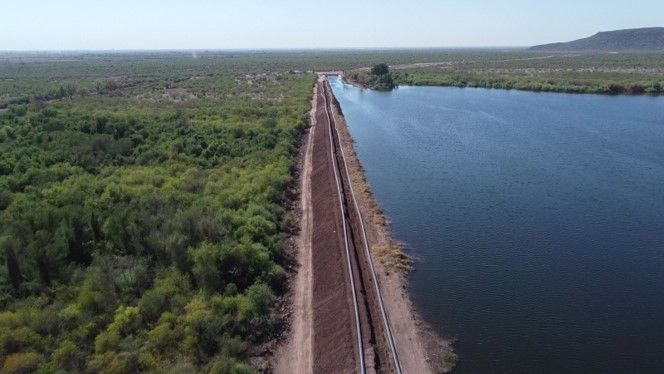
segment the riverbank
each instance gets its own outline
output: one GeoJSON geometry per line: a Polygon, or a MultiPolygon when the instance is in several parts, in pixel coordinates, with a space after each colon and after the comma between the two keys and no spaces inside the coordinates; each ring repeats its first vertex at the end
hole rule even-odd
{"type": "Polygon", "coordinates": [[[365,177],[364,171],[353,146],[353,139],[348,128],[339,102],[333,97],[334,114],[341,145],[347,158],[347,166],[360,209],[366,224],[367,239],[373,254],[378,261],[375,264],[377,274],[392,328],[394,333],[398,352],[405,373],[448,372],[452,369],[457,359],[453,352],[451,342],[436,336],[417,313],[408,292],[406,275],[412,268],[412,261],[404,253],[400,244],[394,239],[389,227],[389,222],[374,195],[365,177]]]}
{"type": "MultiPolygon", "coordinates": [[[[332,265],[337,261],[330,258],[322,262],[320,257],[331,251],[322,243],[337,236],[329,232],[321,237],[321,206],[322,188],[320,184],[321,162],[325,163],[320,142],[328,126],[322,107],[319,91],[322,87],[322,80],[314,87],[311,114],[311,125],[302,146],[297,174],[299,179],[300,205],[296,208],[300,229],[299,233],[291,239],[298,252],[294,256],[297,270],[290,281],[291,290],[281,303],[287,326],[270,365],[276,373],[313,372],[330,366],[351,367],[340,358],[338,350],[346,351],[353,338],[339,340],[335,336],[352,326],[345,319],[346,311],[342,305],[332,308],[320,299],[330,300],[326,293],[344,291],[346,287],[333,287],[323,280],[330,277],[337,277],[344,272],[332,265]],[[333,334],[320,324],[322,320],[326,326],[335,325],[333,334]]],[[[389,231],[388,223],[365,180],[361,165],[357,159],[341,108],[331,95],[330,111],[341,148],[346,158],[346,165],[359,208],[365,222],[367,241],[375,258],[374,265],[390,327],[402,369],[404,373],[429,373],[448,372],[457,358],[452,352],[450,343],[435,336],[415,311],[407,290],[406,274],[411,268],[411,261],[403,253],[389,231]]],[[[380,373],[388,367],[377,368],[380,373]]],[[[344,284],[338,279],[335,284],[344,284]]],[[[339,300],[347,300],[347,295],[339,300]]],[[[342,356],[348,358],[350,352],[342,356]]],[[[382,335],[379,328],[376,333],[382,335]]]]}
{"type": "Polygon", "coordinates": [[[562,77],[555,79],[548,77],[525,76],[493,74],[475,74],[448,72],[438,73],[411,71],[393,73],[396,85],[427,86],[441,86],[465,88],[484,88],[541,92],[585,94],[620,95],[636,96],[645,95],[655,96],[664,95],[664,91],[659,81],[645,82],[637,79],[616,81],[598,79],[591,76],[583,76],[576,78],[574,73],[568,77],[562,77]]]}
{"type": "MultiPolygon", "coordinates": [[[[584,84],[568,84],[564,82],[552,82],[549,78],[522,80],[524,79],[488,75],[480,76],[453,74],[436,74],[417,72],[395,72],[393,76],[397,88],[402,85],[413,86],[433,86],[467,88],[480,88],[514,90],[537,92],[567,93],[578,94],[622,95],[633,96],[664,96],[664,86],[655,81],[649,85],[643,82],[627,83],[613,83],[591,82],[584,84]]],[[[344,76],[344,82],[363,89],[369,88],[360,82],[344,76]]]]}
{"type": "MultiPolygon", "coordinates": [[[[482,88],[511,89],[535,92],[545,92],[617,95],[646,95],[657,96],[664,95],[664,67],[661,62],[661,55],[628,55],[614,56],[604,55],[564,54],[537,56],[527,55],[502,59],[498,56],[471,56],[447,61],[401,64],[393,64],[389,66],[395,85],[469,87],[482,88]]],[[[369,73],[369,67],[346,70],[345,78],[349,83],[361,85],[369,73]]]]}

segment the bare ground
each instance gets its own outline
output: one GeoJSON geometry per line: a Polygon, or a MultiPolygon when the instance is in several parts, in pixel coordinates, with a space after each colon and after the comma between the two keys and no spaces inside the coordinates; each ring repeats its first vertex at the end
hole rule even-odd
{"type": "MultiPolygon", "coordinates": [[[[448,372],[453,366],[451,343],[439,338],[424,324],[415,311],[407,291],[406,273],[410,268],[410,259],[404,255],[399,245],[393,240],[387,222],[364,177],[363,171],[354,151],[351,137],[337,103],[334,108],[341,142],[346,155],[349,171],[360,209],[365,220],[369,244],[376,259],[376,270],[389,320],[404,373],[427,373],[448,372]]],[[[303,147],[300,180],[301,203],[300,232],[296,238],[298,270],[293,280],[290,294],[286,303],[291,305],[290,329],[287,333],[288,337],[276,351],[273,367],[276,373],[311,373],[318,367],[314,361],[315,351],[314,336],[316,323],[314,313],[314,294],[315,283],[313,257],[314,223],[312,198],[312,166],[317,104],[316,100],[317,92],[314,88],[311,116],[312,125],[303,147]]]]}

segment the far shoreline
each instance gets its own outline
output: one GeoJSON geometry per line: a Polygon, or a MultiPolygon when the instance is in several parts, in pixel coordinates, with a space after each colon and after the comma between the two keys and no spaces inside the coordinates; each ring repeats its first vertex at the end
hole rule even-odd
{"type": "MultiPolygon", "coordinates": [[[[540,71],[536,68],[531,69],[530,75],[524,75],[519,69],[503,71],[491,69],[482,72],[460,69],[456,62],[429,62],[389,65],[390,73],[394,82],[393,90],[400,86],[476,88],[512,90],[534,92],[580,94],[591,94],[611,96],[644,96],[659,97],[664,96],[664,71],[650,75],[639,75],[640,72],[624,68],[610,71],[581,69],[564,71],[565,75],[570,74],[582,74],[582,77],[548,77],[543,73],[546,69],[540,71]],[[620,81],[613,77],[599,77],[592,74],[607,74],[610,72],[622,76],[620,81]]],[[[344,82],[365,89],[373,89],[362,82],[371,74],[367,74],[371,67],[362,67],[344,71],[341,76],[344,82]]],[[[566,55],[559,55],[554,57],[569,57],[566,55]]],[[[545,58],[554,56],[538,57],[545,58]]],[[[574,57],[581,55],[570,55],[574,57]]]]}
{"type": "MultiPolygon", "coordinates": [[[[514,87],[510,88],[476,85],[466,85],[462,86],[449,84],[397,84],[394,89],[398,89],[400,87],[437,87],[460,88],[460,89],[467,88],[488,89],[492,90],[515,91],[538,93],[555,93],[562,94],[585,95],[594,95],[616,97],[622,97],[626,96],[631,97],[664,97],[664,92],[655,94],[651,93],[614,93],[603,91],[595,91],[581,92],[574,90],[541,90],[514,87]]],[[[350,79],[343,75],[342,78],[345,84],[346,83],[361,89],[372,90],[372,89],[361,83],[350,79]]]]}

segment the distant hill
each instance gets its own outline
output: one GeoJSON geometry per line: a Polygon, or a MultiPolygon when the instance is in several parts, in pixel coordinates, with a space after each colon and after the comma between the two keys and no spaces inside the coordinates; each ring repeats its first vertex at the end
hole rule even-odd
{"type": "Polygon", "coordinates": [[[651,28],[642,28],[600,32],[590,37],[569,42],[546,44],[532,47],[528,50],[535,51],[664,51],[664,27],[653,27],[651,28]]]}

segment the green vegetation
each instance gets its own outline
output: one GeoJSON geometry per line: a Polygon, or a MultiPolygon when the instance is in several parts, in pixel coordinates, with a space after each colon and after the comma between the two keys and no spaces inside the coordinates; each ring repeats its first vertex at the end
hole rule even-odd
{"type": "MultiPolygon", "coordinates": [[[[641,95],[664,95],[664,54],[578,54],[574,55],[516,52],[469,51],[464,54],[439,55],[439,60],[434,62],[427,58],[423,58],[421,63],[411,64],[393,64],[391,75],[396,85],[417,85],[494,88],[557,92],[641,95]]],[[[346,78],[363,84],[369,75],[366,69],[347,69],[346,78]]]]}
{"type": "Polygon", "coordinates": [[[389,74],[389,69],[388,65],[384,63],[380,63],[372,67],[371,71],[370,72],[371,75],[380,76],[384,76],[388,74],[389,74]]]}
{"type": "Polygon", "coordinates": [[[458,360],[458,356],[455,352],[446,351],[443,356],[443,364],[440,366],[447,367],[453,367],[457,364],[458,360]]]}
{"type": "Polygon", "coordinates": [[[348,74],[347,78],[356,83],[364,87],[380,91],[389,91],[396,87],[391,73],[387,64],[381,63],[373,66],[368,72],[365,70],[353,71],[348,74]]]}
{"type": "Polygon", "coordinates": [[[664,76],[648,76],[629,73],[618,73],[598,72],[594,73],[580,72],[545,72],[537,74],[524,74],[517,72],[513,72],[498,74],[487,72],[423,69],[403,70],[393,75],[397,84],[406,85],[472,87],[527,90],[532,91],[578,93],[645,95],[663,95],[664,76]]]}
{"type": "Polygon", "coordinates": [[[237,373],[252,372],[247,359],[262,354],[260,346],[274,337],[281,320],[274,310],[275,298],[285,290],[287,256],[285,239],[294,221],[287,208],[299,136],[306,127],[313,76],[309,74],[266,73],[253,75],[214,59],[167,59],[158,64],[148,57],[134,57],[113,61],[3,62],[0,68],[6,111],[0,113],[0,372],[92,372],[123,373],[146,371],[237,373]]]}

